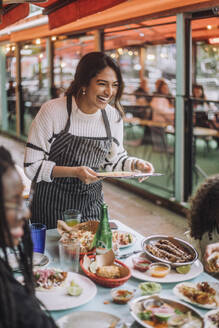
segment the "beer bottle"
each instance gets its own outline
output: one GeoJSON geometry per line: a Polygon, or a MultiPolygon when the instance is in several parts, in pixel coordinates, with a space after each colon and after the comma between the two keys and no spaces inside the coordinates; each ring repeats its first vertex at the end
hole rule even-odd
{"type": "Polygon", "coordinates": [[[99,223],[97,231],[94,237],[93,243],[93,247],[96,247],[96,254],[103,254],[107,252],[108,250],[112,249],[112,231],[111,231],[108,219],[108,208],[107,204],[103,203],[101,206],[101,216],[100,223],[99,223]]]}

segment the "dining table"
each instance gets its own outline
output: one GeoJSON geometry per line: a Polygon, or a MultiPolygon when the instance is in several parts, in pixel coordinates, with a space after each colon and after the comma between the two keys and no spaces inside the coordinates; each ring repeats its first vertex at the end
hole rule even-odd
{"type": "MultiPolygon", "coordinates": [[[[76,306],[71,308],[54,311],[50,311],[50,313],[55,320],[74,312],[87,311],[97,311],[111,314],[123,320],[127,325],[127,327],[142,327],[133,318],[130,312],[128,304],[116,304],[112,302],[111,289],[96,284],[97,292],[93,299],[87,303],[80,306],[76,306]]],[[[58,268],[63,269],[60,267],[58,243],[60,236],[56,229],[47,230],[46,241],[46,247],[45,254],[49,259],[48,267],[58,268]]],[[[142,242],[145,237],[130,227],[117,220],[111,220],[118,226],[118,230],[129,232],[135,237],[133,245],[131,246],[120,249],[119,253],[119,257],[126,254],[131,254],[135,251],[142,251],[142,242]]],[[[162,289],[160,293],[160,297],[168,297],[179,302],[179,298],[173,293],[173,289],[177,282],[172,283],[161,283],[162,289]]],[[[123,288],[135,291],[134,297],[141,297],[141,292],[138,286],[143,281],[132,277],[122,286],[123,288]]],[[[203,271],[203,267],[200,261],[199,268],[200,271],[198,275],[189,281],[196,283],[201,281],[212,282],[217,282],[217,279],[203,271]]],[[[203,317],[208,310],[194,306],[193,306],[203,317]]],[[[179,281],[183,279],[183,274],[179,274],[179,281]]],[[[79,274],[85,276],[80,267],[79,274]]],[[[128,257],[126,259],[120,260],[127,262],[128,257]]],[[[91,328],[92,324],[88,327],[91,328]]]]}

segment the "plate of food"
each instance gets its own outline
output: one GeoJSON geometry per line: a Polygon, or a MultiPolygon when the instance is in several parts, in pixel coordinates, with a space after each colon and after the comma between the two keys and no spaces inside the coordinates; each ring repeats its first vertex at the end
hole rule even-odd
{"type": "Polygon", "coordinates": [[[196,261],[198,257],[198,254],[195,248],[187,242],[183,240],[178,238],[165,235],[153,235],[146,238],[142,241],[142,249],[151,260],[156,261],[167,263],[174,267],[181,266],[190,265],[196,261]]]}
{"type": "Polygon", "coordinates": [[[133,233],[125,231],[115,230],[117,231],[113,231],[112,236],[112,242],[117,244],[118,242],[118,247],[121,248],[125,248],[134,245],[134,244],[136,241],[136,237],[133,233]]]}
{"type": "MultiPolygon", "coordinates": [[[[115,328],[117,324],[120,320],[121,319],[112,314],[103,312],[93,311],[81,311],[79,312],[74,312],[62,317],[56,321],[56,325],[57,324],[59,328],[79,328],[77,327],[84,328],[90,327],[101,328],[115,328]]],[[[119,327],[121,328],[125,328],[128,327],[124,324],[119,327]]]]}
{"type": "MultiPolygon", "coordinates": [[[[132,276],[137,279],[144,281],[156,282],[161,283],[174,283],[193,279],[199,275],[203,272],[203,267],[202,263],[198,260],[196,260],[193,264],[188,266],[185,266],[181,269],[185,269],[185,271],[182,270],[182,273],[177,272],[178,268],[175,268],[171,267],[171,269],[166,275],[162,276],[156,275],[158,276],[151,275],[150,264],[148,263],[145,271],[140,270],[140,268],[136,267],[136,258],[137,260],[144,259],[148,261],[146,262],[149,262],[147,257],[144,252],[137,256],[136,255],[130,256],[130,257],[126,259],[124,263],[130,268],[132,276]]],[[[156,262],[152,264],[158,264],[158,266],[160,266],[160,262],[156,262]]],[[[157,272],[161,272],[162,270],[161,269],[157,272]]]]}
{"type": "Polygon", "coordinates": [[[204,327],[207,328],[218,328],[219,326],[219,308],[215,310],[212,310],[206,313],[204,317],[204,327]]]}
{"type": "Polygon", "coordinates": [[[97,177],[104,178],[140,178],[154,176],[161,176],[164,174],[160,173],[154,173],[156,172],[150,173],[146,173],[131,171],[114,171],[110,172],[97,172],[97,177]]]}
{"type": "Polygon", "coordinates": [[[169,298],[162,298],[156,295],[152,296],[145,296],[137,298],[130,302],[130,310],[131,314],[138,323],[142,326],[146,328],[152,328],[150,327],[159,328],[168,328],[177,327],[186,328],[190,327],[197,328],[204,328],[203,320],[199,312],[194,309],[190,306],[183,303],[179,301],[175,301],[169,298]]]}
{"type": "Polygon", "coordinates": [[[215,282],[208,282],[205,281],[197,283],[192,283],[186,282],[178,284],[174,287],[173,291],[176,296],[185,301],[192,304],[205,309],[213,309],[219,306],[219,283],[215,282]]]}
{"type": "Polygon", "coordinates": [[[79,274],[70,272],[66,272],[56,269],[51,268],[49,269],[39,269],[34,271],[34,278],[36,286],[36,295],[39,300],[44,304],[49,311],[63,310],[80,306],[87,303],[94,298],[97,292],[96,285],[89,279],[79,274]]]}

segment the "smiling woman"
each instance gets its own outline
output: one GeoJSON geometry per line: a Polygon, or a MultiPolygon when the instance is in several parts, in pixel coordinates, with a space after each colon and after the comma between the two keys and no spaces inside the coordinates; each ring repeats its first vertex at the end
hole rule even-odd
{"type": "Polygon", "coordinates": [[[132,171],[136,169],[142,172],[153,172],[153,167],[150,163],[133,157],[129,157],[123,147],[123,112],[120,101],[123,90],[123,82],[119,66],[112,58],[101,52],[91,52],[82,57],[77,67],[74,79],[67,91],[65,97],[52,100],[44,104],[33,122],[28,139],[25,160],[25,174],[36,183],[35,191],[32,204],[32,222],[38,222],[46,224],[48,228],[55,228],[58,220],[62,218],[62,213],[67,209],[78,209],[82,215],[82,221],[93,220],[99,220],[100,208],[103,201],[102,184],[96,172],[100,169],[107,171],[132,171]]]}

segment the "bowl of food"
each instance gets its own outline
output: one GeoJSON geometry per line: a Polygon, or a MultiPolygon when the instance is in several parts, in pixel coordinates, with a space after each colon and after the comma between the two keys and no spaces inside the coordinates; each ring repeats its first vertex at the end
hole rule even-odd
{"type": "Polygon", "coordinates": [[[68,226],[64,221],[60,220],[58,220],[57,230],[61,237],[60,242],[63,243],[68,243],[76,239],[80,242],[80,258],[82,258],[85,254],[89,255],[93,254],[95,250],[92,246],[93,241],[99,222],[97,221],[89,221],[82,223],[79,224],[72,227],[68,226]]]}
{"type": "Polygon", "coordinates": [[[165,297],[165,298],[154,295],[152,296],[144,296],[137,298],[133,299],[129,304],[131,314],[136,321],[142,326],[146,328],[157,327],[163,327],[167,328],[172,327],[177,327],[186,328],[190,327],[203,328],[204,326],[203,320],[200,314],[192,307],[184,303],[179,301],[175,301],[170,298],[165,297]]]}
{"type": "Polygon", "coordinates": [[[151,263],[149,267],[149,274],[153,277],[158,278],[162,278],[166,276],[170,271],[171,270],[171,266],[168,264],[160,262],[155,262],[157,263],[151,263]]]}
{"type": "Polygon", "coordinates": [[[144,272],[148,270],[149,268],[149,266],[151,263],[152,262],[142,257],[137,256],[133,258],[132,259],[134,269],[139,271],[144,272]]]}
{"type": "Polygon", "coordinates": [[[95,271],[94,268],[92,268],[96,265],[91,264],[95,262],[95,255],[88,256],[88,257],[91,261],[91,263],[88,268],[85,264],[84,261],[83,257],[80,261],[80,265],[83,272],[92,280],[96,283],[105,287],[112,288],[120,286],[126,282],[128,281],[128,280],[131,276],[131,272],[129,268],[124,263],[120,261],[115,259],[113,263],[110,265],[106,265],[99,267],[95,267],[95,271]]]}
{"type": "Polygon", "coordinates": [[[170,264],[174,268],[181,266],[190,265],[195,262],[198,258],[198,254],[195,248],[187,242],[179,238],[167,236],[168,235],[153,235],[145,238],[142,242],[142,248],[144,252],[149,259],[153,261],[165,263],[170,264]]]}
{"type": "Polygon", "coordinates": [[[127,288],[123,288],[119,287],[120,288],[115,288],[111,290],[111,295],[114,303],[121,304],[125,304],[129,302],[134,295],[134,291],[131,290],[127,288]]]}

